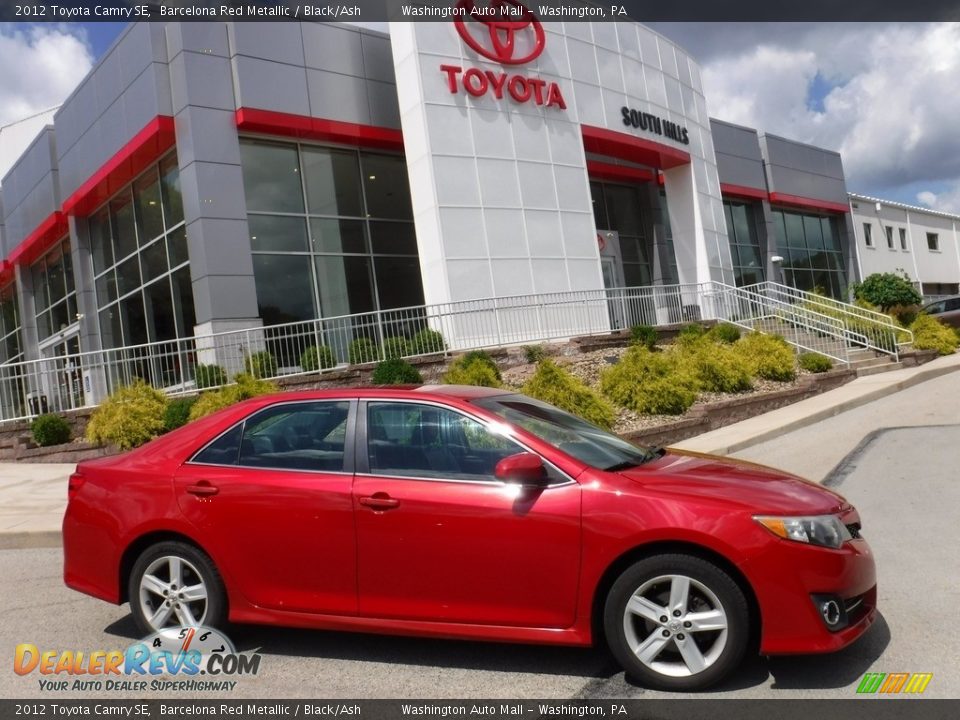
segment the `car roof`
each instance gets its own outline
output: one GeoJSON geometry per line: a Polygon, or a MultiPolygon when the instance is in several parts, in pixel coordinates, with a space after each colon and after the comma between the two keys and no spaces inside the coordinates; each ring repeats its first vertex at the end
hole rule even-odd
{"type": "Polygon", "coordinates": [[[292,401],[318,399],[353,398],[404,398],[413,400],[420,399],[453,399],[468,401],[479,398],[510,394],[510,392],[502,389],[461,385],[395,385],[391,386],[376,386],[348,387],[284,392],[276,393],[266,396],[259,396],[258,400],[275,400],[292,401]]]}

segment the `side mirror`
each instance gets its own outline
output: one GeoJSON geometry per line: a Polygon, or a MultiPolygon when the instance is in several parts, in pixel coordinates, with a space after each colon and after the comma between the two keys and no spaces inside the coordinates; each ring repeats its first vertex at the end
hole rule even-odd
{"type": "Polygon", "coordinates": [[[498,462],[495,469],[495,475],[497,479],[510,482],[516,482],[524,486],[541,487],[547,484],[548,478],[542,459],[537,455],[530,453],[524,452],[508,456],[498,462]]]}

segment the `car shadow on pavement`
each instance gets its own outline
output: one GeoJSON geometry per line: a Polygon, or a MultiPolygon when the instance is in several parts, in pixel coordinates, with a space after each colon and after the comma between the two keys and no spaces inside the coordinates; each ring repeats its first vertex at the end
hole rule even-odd
{"type": "MultiPolygon", "coordinates": [[[[410,665],[414,666],[570,676],[590,679],[611,677],[620,670],[606,649],[447,640],[246,625],[234,625],[227,629],[227,634],[240,652],[255,649],[269,655],[410,665]]],[[[127,615],[103,629],[108,633],[138,640],[139,636],[131,616],[127,615]]]]}

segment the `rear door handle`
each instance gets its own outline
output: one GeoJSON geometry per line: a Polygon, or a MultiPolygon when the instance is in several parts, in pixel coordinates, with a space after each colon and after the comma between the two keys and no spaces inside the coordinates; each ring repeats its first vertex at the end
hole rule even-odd
{"type": "Polygon", "coordinates": [[[363,506],[368,507],[377,511],[381,511],[398,508],[400,504],[399,500],[392,498],[385,493],[377,493],[372,496],[363,496],[359,498],[359,503],[363,506]]]}
{"type": "Polygon", "coordinates": [[[186,487],[186,492],[199,497],[207,497],[215,495],[219,492],[219,488],[206,481],[200,481],[197,483],[186,487]]]}

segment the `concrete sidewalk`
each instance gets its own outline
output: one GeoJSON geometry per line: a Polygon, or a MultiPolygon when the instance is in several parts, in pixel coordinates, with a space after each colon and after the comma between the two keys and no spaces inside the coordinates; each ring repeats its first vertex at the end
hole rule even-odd
{"type": "MultiPolygon", "coordinates": [[[[917,384],[960,369],[960,353],[934,361],[922,366],[861,378],[839,388],[809,399],[682,442],[676,447],[696,451],[727,455],[866,404],[917,384]]],[[[67,501],[67,479],[75,466],[71,464],[0,463],[0,549],[54,547],[61,545],[60,529],[67,501]]],[[[894,424],[885,416],[863,425],[863,436],[882,426],[894,424]]]]}

